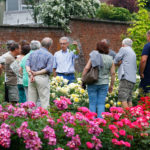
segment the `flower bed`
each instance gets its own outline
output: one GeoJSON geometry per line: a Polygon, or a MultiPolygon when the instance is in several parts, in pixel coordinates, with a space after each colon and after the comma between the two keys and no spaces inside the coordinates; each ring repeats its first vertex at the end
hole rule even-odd
{"type": "Polygon", "coordinates": [[[15,107],[11,105],[6,105],[0,106],[0,149],[8,149],[12,150],[16,149],[22,150],[26,149],[35,150],[41,150],[39,149],[48,150],[70,150],[68,149],[77,150],[98,149],[110,150],[131,149],[136,150],[149,149],[150,143],[150,112],[148,111],[141,105],[124,110],[120,107],[111,107],[109,112],[104,112],[103,115],[104,119],[97,118],[95,119],[96,114],[89,111],[89,109],[85,107],[79,107],[75,113],[70,113],[67,106],[72,105],[70,100],[62,96],[60,99],[61,102],[55,101],[55,113],[50,113],[50,111],[45,110],[41,107],[35,108],[35,104],[31,102],[27,102],[22,104],[17,104],[15,107]]]}
{"type": "MultiPolygon", "coordinates": [[[[70,109],[74,109],[80,106],[80,107],[83,106],[87,107],[89,106],[89,102],[87,90],[82,89],[81,86],[81,78],[77,78],[77,82],[76,83],[72,83],[68,85],[67,86],[68,81],[62,77],[56,76],[58,77],[55,77],[51,78],[51,87],[50,96],[52,106],[53,104],[53,100],[58,99],[59,99],[60,96],[64,96],[70,99],[73,105],[70,106],[70,109]]],[[[106,111],[109,111],[109,108],[113,106],[121,107],[121,102],[118,101],[118,96],[119,80],[116,75],[115,85],[114,83],[113,93],[108,93],[107,98],[106,96],[106,100],[105,107],[106,111]]],[[[137,105],[139,92],[138,87],[140,80],[140,78],[137,74],[137,81],[134,89],[133,96],[133,105],[137,105]]]]}

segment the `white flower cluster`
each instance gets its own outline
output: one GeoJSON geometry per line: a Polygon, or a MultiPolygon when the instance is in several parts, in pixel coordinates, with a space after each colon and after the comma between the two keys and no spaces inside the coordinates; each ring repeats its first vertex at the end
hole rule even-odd
{"type": "Polygon", "coordinates": [[[39,13],[40,18],[43,22],[44,23],[48,25],[54,25],[59,26],[65,28],[69,27],[68,26],[70,17],[95,17],[96,10],[100,5],[100,1],[98,0],[62,0],[47,0],[38,5],[39,11],[40,9],[40,15],[39,13]]]}
{"type": "Polygon", "coordinates": [[[68,82],[68,80],[62,78],[64,77],[57,76],[58,77],[53,77],[51,80],[51,89],[50,93],[51,99],[50,97],[51,101],[52,101],[56,99],[59,99],[60,96],[64,96],[68,98],[70,98],[74,105],[75,106],[79,106],[77,105],[82,106],[87,105],[89,101],[88,96],[88,95],[87,91],[82,88],[81,85],[81,78],[77,78],[77,83],[73,83],[67,84],[68,82]]]}

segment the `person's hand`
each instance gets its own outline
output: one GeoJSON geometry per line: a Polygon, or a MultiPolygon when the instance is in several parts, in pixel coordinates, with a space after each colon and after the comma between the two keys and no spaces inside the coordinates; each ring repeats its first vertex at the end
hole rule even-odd
{"type": "Polygon", "coordinates": [[[77,41],[73,41],[73,43],[71,44],[78,46],[78,45],[77,41]]]}
{"type": "Polygon", "coordinates": [[[30,82],[34,82],[35,80],[33,75],[31,75],[30,78],[30,82]]]}
{"type": "Polygon", "coordinates": [[[144,73],[140,74],[141,79],[145,78],[144,77],[144,74],[142,74],[144,73]]]}
{"type": "Polygon", "coordinates": [[[109,93],[112,93],[113,89],[113,86],[109,86],[109,93]]]}
{"type": "Polygon", "coordinates": [[[0,64],[0,75],[1,75],[3,71],[3,67],[4,68],[2,64],[0,64]]]}
{"type": "Polygon", "coordinates": [[[31,71],[32,75],[35,76],[37,75],[37,72],[33,71],[31,71]]]}
{"type": "Polygon", "coordinates": [[[118,67],[119,66],[122,64],[122,60],[121,59],[118,63],[118,67]]]}

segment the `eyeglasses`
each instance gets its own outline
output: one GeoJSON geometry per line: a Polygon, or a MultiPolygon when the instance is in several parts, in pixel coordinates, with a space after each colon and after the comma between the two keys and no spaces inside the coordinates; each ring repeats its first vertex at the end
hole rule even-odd
{"type": "Polygon", "coordinates": [[[60,45],[66,45],[68,43],[60,43],[60,45]]]}

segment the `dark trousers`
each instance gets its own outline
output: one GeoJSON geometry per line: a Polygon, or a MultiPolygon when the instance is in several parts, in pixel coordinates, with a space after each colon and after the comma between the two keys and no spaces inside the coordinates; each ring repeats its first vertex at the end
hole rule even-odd
{"type": "Polygon", "coordinates": [[[5,82],[5,102],[9,102],[8,91],[8,89],[5,82]]]}

